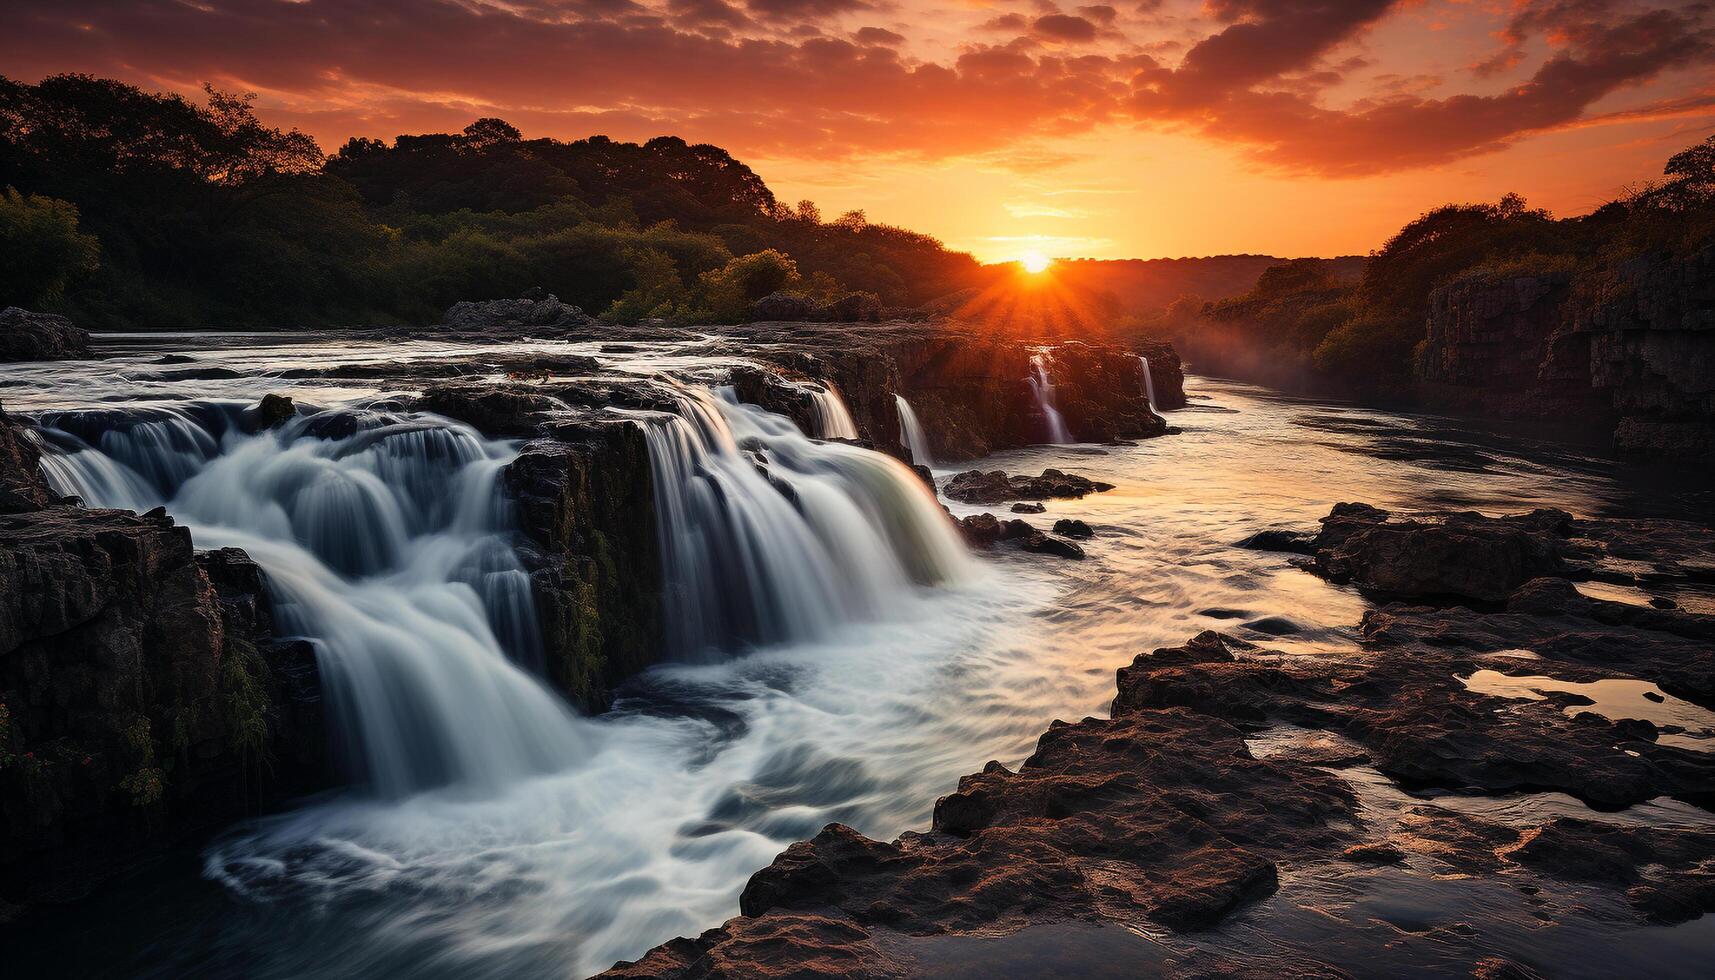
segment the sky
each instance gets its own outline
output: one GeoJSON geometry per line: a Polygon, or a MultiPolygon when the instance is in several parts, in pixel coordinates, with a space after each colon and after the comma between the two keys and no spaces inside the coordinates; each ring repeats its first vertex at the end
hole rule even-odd
{"type": "Polygon", "coordinates": [[[814,199],[825,216],[860,208],[871,219],[922,230],[990,262],[1028,255],[1146,258],[1248,252],[1287,256],[1367,253],[1408,220],[1442,202],[1492,200],[1511,190],[1561,215],[1582,213],[1658,174],[1668,155],[1715,132],[1715,0],[1115,0],[1097,5],[1047,0],[6,0],[0,74],[28,81],[68,70],[119,78],[150,89],[198,94],[203,84],[254,94],[264,120],[311,134],[330,152],[350,137],[458,130],[478,116],[501,116],[531,137],[644,139],[664,133],[723,146],[755,169],[783,200],[814,199]]]}

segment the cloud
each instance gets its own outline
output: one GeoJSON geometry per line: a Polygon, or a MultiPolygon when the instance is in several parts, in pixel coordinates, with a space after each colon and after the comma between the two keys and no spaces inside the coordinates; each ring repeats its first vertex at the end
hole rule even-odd
{"type": "Polygon", "coordinates": [[[1446,163],[1624,108],[1609,97],[1657,79],[1674,80],[1639,113],[1683,114],[1696,69],[1715,64],[1708,5],[1670,0],[1526,0],[1505,13],[1499,40],[1448,52],[1454,65],[1509,59],[1517,82],[1499,90],[1388,50],[1371,30],[1406,0],[1206,0],[1199,14],[1174,18],[1173,34],[1190,40],[1180,57],[1155,28],[1127,27],[1129,14],[1107,4],[1065,7],[1038,0],[1028,14],[1000,11],[950,49],[932,50],[889,29],[843,26],[854,13],[879,10],[907,24],[918,0],[231,0],[194,4],[177,0],[10,0],[0,59],[8,74],[30,80],[61,70],[113,75],[150,87],[195,92],[202,82],[258,92],[265,117],[303,126],[331,147],[348,136],[459,128],[476,116],[501,116],[533,135],[647,137],[667,132],[721,144],[739,154],[825,160],[896,154],[938,157],[1030,154],[1062,137],[1116,124],[1169,129],[1232,145],[1258,165],[1296,173],[1343,177],[1446,163]],[[1337,82],[1342,103],[1324,100],[1337,82]]]}
{"type": "Polygon", "coordinates": [[[873,9],[873,5],[865,0],[746,0],[747,7],[761,18],[779,21],[784,20],[807,21],[860,11],[873,9]]]}
{"type": "Polygon", "coordinates": [[[1031,25],[1033,33],[1040,37],[1063,42],[1081,43],[1092,41],[1097,37],[1097,28],[1092,22],[1079,16],[1052,14],[1036,18],[1031,25]]]}
{"type": "Polygon", "coordinates": [[[894,47],[905,44],[906,38],[902,35],[879,27],[862,27],[856,33],[856,38],[861,44],[894,47]]]}

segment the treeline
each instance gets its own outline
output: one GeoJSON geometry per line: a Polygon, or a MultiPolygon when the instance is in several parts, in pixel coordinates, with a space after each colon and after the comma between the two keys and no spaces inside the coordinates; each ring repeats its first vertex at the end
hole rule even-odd
{"type": "Polygon", "coordinates": [[[1611,279],[1621,264],[1641,255],[1682,256],[1715,244],[1715,136],[1672,156],[1662,178],[1584,216],[1556,219],[1511,193],[1495,203],[1445,205],[1414,219],[1367,258],[1355,282],[1327,260],[1299,259],[1269,268],[1246,294],[1213,302],[1184,296],[1160,312],[1131,319],[1122,331],[1171,339],[1200,370],[1236,374],[1274,382],[1305,380],[1362,393],[1391,392],[1417,375],[1416,360],[1424,345],[1430,294],[1437,288],[1470,277],[1495,279],[1563,275],[1594,290],[1611,279]]]}
{"type": "Polygon", "coordinates": [[[63,312],[90,327],[182,325],[213,328],[431,323],[456,300],[509,297],[539,286],[586,310],[616,319],[734,320],[765,291],[784,290],[824,303],[856,291],[884,305],[916,305],[944,294],[985,284],[999,274],[929,236],[867,220],[857,211],[826,222],[811,202],[783,205],[752,170],[719,148],[665,136],[635,145],[598,136],[571,142],[527,138],[502,120],[482,118],[458,133],[351,140],[330,158],[305,134],[269,127],[257,119],[248,98],[208,89],[205,104],[87,75],[59,75],[32,85],[0,78],[0,303],[63,312]]]}

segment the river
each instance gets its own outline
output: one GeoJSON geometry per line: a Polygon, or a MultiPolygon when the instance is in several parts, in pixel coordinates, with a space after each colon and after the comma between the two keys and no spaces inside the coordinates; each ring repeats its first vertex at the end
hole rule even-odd
{"type": "MultiPolygon", "coordinates": [[[[1714,500],[1705,476],[1632,468],[1589,451],[1456,421],[1297,398],[1237,382],[1188,376],[1190,405],[1168,416],[1181,433],[1128,446],[1046,445],[938,470],[940,475],[975,466],[1033,473],[1052,465],[1115,484],[1114,490],[1076,501],[1051,501],[1033,524],[1076,516],[1095,529],[1083,563],[1012,553],[981,557],[942,585],[901,588],[810,640],[785,641],[712,662],[659,667],[632,682],[609,713],[586,719],[536,705],[525,735],[565,740],[499,780],[380,797],[333,794],[230,831],[204,850],[177,853],[89,900],[30,913],[8,941],[11,963],[60,975],[319,977],[419,976],[494,977],[587,975],[677,935],[693,935],[734,914],[744,880],[788,844],[836,820],[879,839],[926,827],[934,800],[989,759],[1019,763],[1049,721],[1105,714],[1115,671],[1144,649],[1178,644],[1203,629],[1225,630],[1297,657],[1349,649],[1367,600],[1237,543],[1258,528],[1310,526],[1341,499],[1404,510],[1466,508],[1495,514],[1551,506],[1582,514],[1707,515],[1714,500]]],[[[0,397],[12,413],[176,405],[283,390],[328,408],[389,393],[372,382],[293,379],[292,366],[468,355],[459,345],[367,343],[272,335],[249,338],[108,337],[116,361],[0,368],[0,397]],[[157,364],[164,351],[192,353],[194,365],[157,364]]],[[[599,344],[543,344],[518,348],[595,356],[614,369],[646,372],[706,364],[696,344],[604,352],[599,344]]],[[[483,442],[477,456],[504,460],[509,446],[483,442]]],[[[993,509],[952,504],[955,515],[993,509]]],[[[207,517],[178,514],[195,528],[207,517]]]]}

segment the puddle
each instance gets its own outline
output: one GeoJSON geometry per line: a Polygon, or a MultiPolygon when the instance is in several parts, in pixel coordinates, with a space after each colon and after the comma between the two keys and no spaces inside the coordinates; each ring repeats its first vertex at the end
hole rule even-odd
{"type": "Polygon", "coordinates": [[[1513,699],[1542,700],[1550,693],[1570,693],[1589,699],[1592,704],[1568,706],[1565,710],[1569,716],[1592,713],[1612,721],[1632,719],[1647,721],[1662,729],[1676,728],[1684,731],[1659,735],[1657,742],[1698,751],[1715,751],[1715,713],[1665,693],[1654,683],[1633,679],[1612,678],[1584,683],[1565,681],[1545,676],[1509,676],[1494,670],[1480,670],[1468,677],[1458,678],[1471,692],[1513,699]]]}

